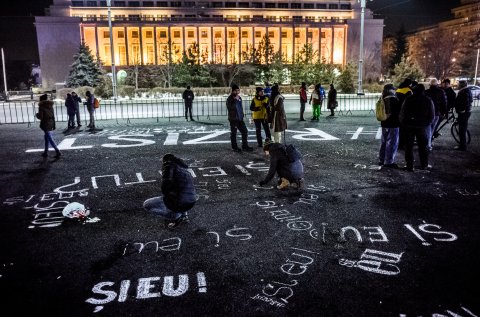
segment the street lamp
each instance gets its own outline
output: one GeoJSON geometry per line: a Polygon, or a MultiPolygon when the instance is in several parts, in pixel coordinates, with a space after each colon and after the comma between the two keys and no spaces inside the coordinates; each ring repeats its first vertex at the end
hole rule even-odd
{"type": "Polygon", "coordinates": [[[112,28],[111,13],[111,0],[107,0],[108,14],[109,36],[110,40],[111,60],[112,78],[112,82],[113,96],[115,102],[117,99],[117,82],[116,78],[115,61],[114,49],[113,36],[112,28]]]}
{"type": "Polygon", "coordinates": [[[363,50],[364,32],[364,19],[366,3],[366,0],[358,0],[361,4],[361,16],[360,37],[360,50],[359,54],[358,75],[358,88],[357,95],[364,95],[362,86],[363,82],[362,74],[363,70],[364,54],[363,50]]]}
{"type": "Polygon", "coordinates": [[[5,99],[8,100],[7,80],[6,77],[5,64],[4,51],[2,47],[1,49],[2,62],[3,74],[4,81],[5,95],[5,99]]]}

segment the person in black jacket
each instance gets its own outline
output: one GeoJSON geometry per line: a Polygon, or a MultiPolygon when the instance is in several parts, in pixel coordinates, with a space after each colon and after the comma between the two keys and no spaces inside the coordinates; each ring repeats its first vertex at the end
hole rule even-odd
{"type": "Polygon", "coordinates": [[[60,158],[61,153],[52,137],[52,131],[56,129],[56,125],[54,112],[53,107],[53,101],[48,100],[48,96],[45,94],[40,96],[38,105],[39,107],[38,113],[36,113],[36,117],[40,120],[40,127],[44,133],[45,148],[42,154],[43,157],[47,157],[49,144],[55,149],[56,153],[56,158],[60,158]]]}
{"type": "Polygon", "coordinates": [[[428,159],[429,153],[427,146],[428,146],[429,129],[434,117],[435,109],[431,98],[425,95],[425,88],[423,84],[418,84],[413,91],[413,95],[406,98],[401,108],[399,120],[406,130],[405,150],[406,170],[414,172],[414,168],[413,164],[414,160],[413,151],[414,140],[417,140],[419,156],[420,157],[421,169],[431,169],[428,159]]]}
{"type": "Polygon", "coordinates": [[[434,78],[430,82],[430,87],[425,91],[425,95],[429,96],[432,100],[434,104],[435,110],[435,114],[434,119],[430,127],[430,131],[428,142],[428,148],[430,152],[432,149],[432,142],[433,134],[438,123],[440,118],[447,116],[447,97],[443,89],[438,86],[438,80],[434,78]]]}
{"type": "Polygon", "coordinates": [[[300,159],[290,163],[286,153],[286,149],[285,144],[266,141],[264,147],[264,151],[267,156],[270,156],[270,165],[268,173],[264,179],[258,183],[261,186],[265,185],[275,176],[276,172],[280,178],[279,182],[278,189],[284,189],[290,186],[299,189],[303,189],[304,179],[303,181],[304,173],[303,164],[300,159]]]}
{"type": "Polygon", "coordinates": [[[388,117],[385,121],[381,121],[382,133],[381,140],[381,144],[379,152],[379,165],[391,168],[398,168],[398,166],[395,162],[395,160],[398,148],[400,123],[399,118],[400,109],[401,105],[395,93],[394,85],[390,84],[386,84],[383,89],[382,95],[385,105],[386,112],[388,117]]]}
{"type": "Polygon", "coordinates": [[[455,147],[454,149],[462,151],[467,151],[467,137],[468,121],[470,117],[471,113],[473,100],[471,91],[467,88],[467,82],[464,80],[459,81],[459,82],[459,90],[454,104],[455,110],[458,115],[457,119],[459,126],[459,131],[460,145],[455,147]]]}
{"type": "Polygon", "coordinates": [[[188,222],[188,216],[187,211],[194,207],[197,198],[192,176],[188,170],[188,165],[182,160],[169,153],[164,156],[162,160],[163,164],[162,169],[162,183],[161,188],[163,197],[155,197],[148,199],[144,202],[143,207],[148,211],[160,215],[165,218],[165,227],[172,229],[185,222],[188,222]]]}
{"type": "Polygon", "coordinates": [[[193,118],[192,111],[192,107],[194,98],[194,94],[192,90],[191,91],[190,86],[187,86],[185,91],[183,93],[182,98],[184,99],[185,109],[185,118],[188,122],[188,112],[191,121],[195,121],[193,118]]]}
{"type": "Polygon", "coordinates": [[[82,101],[80,97],[79,97],[73,90],[71,94],[73,99],[75,110],[75,114],[78,128],[79,127],[83,126],[81,125],[80,112],[79,105],[82,101]]]}
{"type": "Polygon", "coordinates": [[[74,122],[75,116],[75,102],[73,98],[71,93],[67,93],[65,101],[65,105],[67,109],[68,121],[68,129],[74,129],[75,127],[75,120],[74,122]]]}
{"type": "Polygon", "coordinates": [[[242,99],[240,95],[240,89],[238,85],[232,83],[231,87],[232,91],[226,101],[226,105],[228,112],[228,118],[230,125],[231,132],[230,136],[232,149],[237,152],[243,151],[237,146],[237,129],[241,132],[242,140],[242,149],[245,151],[253,151],[253,148],[249,146],[247,141],[248,135],[248,131],[245,124],[244,119],[244,115],[243,108],[242,99]]]}

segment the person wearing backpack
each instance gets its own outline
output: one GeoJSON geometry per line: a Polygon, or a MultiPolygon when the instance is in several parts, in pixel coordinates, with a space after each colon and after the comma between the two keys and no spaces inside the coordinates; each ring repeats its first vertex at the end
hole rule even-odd
{"type": "Polygon", "coordinates": [[[165,226],[169,229],[173,229],[181,224],[189,221],[187,212],[193,208],[196,202],[197,198],[192,176],[188,170],[188,166],[184,161],[169,152],[162,159],[162,180],[161,189],[163,196],[154,197],[146,200],[143,204],[143,208],[149,212],[162,216],[165,220],[165,226]]]}
{"type": "Polygon", "coordinates": [[[395,162],[395,160],[398,148],[399,134],[399,129],[400,125],[399,116],[401,105],[396,95],[394,86],[392,84],[388,84],[383,87],[382,95],[383,105],[386,116],[385,120],[381,121],[381,127],[382,131],[381,142],[379,153],[379,165],[388,168],[398,168],[398,166],[395,162]]]}
{"type": "Polygon", "coordinates": [[[183,92],[182,97],[184,101],[185,107],[185,118],[187,122],[188,120],[188,113],[190,118],[191,121],[195,121],[193,118],[192,111],[192,107],[194,98],[194,94],[192,90],[191,91],[190,86],[187,86],[185,91],[183,92]]]}
{"type": "Polygon", "coordinates": [[[280,178],[278,184],[277,189],[284,189],[290,186],[297,189],[303,189],[304,185],[304,168],[301,159],[298,159],[292,162],[288,157],[285,144],[279,143],[274,143],[270,141],[266,141],[263,148],[266,156],[270,156],[270,160],[269,171],[263,180],[259,182],[259,186],[265,186],[275,176],[276,172],[280,178]]]}
{"type": "Polygon", "coordinates": [[[406,132],[405,149],[406,170],[413,172],[414,168],[413,164],[414,162],[413,149],[415,137],[417,140],[421,169],[431,169],[432,166],[429,163],[428,141],[430,126],[433,121],[435,113],[435,108],[432,99],[425,95],[425,86],[422,84],[418,84],[413,91],[413,95],[407,97],[402,105],[399,118],[401,123],[405,128],[406,132]]]}
{"type": "Polygon", "coordinates": [[[90,121],[88,126],[87,127],[93,130],[95,129],[95,121],[94,117],[95,113],[95,98],[93,94],[89,91],[86,91],[86,100],[84,104],[86,106],[90,116],[90,121]]]}

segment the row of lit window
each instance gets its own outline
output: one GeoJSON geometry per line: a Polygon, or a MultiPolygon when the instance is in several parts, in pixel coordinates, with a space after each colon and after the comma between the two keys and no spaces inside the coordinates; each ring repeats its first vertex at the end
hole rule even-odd
{"type": "MultiPolygon", "coordinates": [[[[209,2],[207,3],[198,3],[198,7],[205,8],[268,8],[291,9],[312,9],[351,10],[351,4],[342,4],[332,3],[328,4],[324,3],[303,3],[295,2],[287,3],[265,2],[267,3],[259,2],[209,2]]],[[[181,7],[192,8],[197,6],[196,2],[192,1],[187,1],[183,2],[179,1],[141,1],[112,1],[112,6],[117,7],[181,7]]],[[[72,1],[72,7],[98,7],[96,6],[107,7],[107,1],[88,1],[72,1]]]]}
{"type": "MultiPolygon", "coordinates": [[[[214,15],[210,16],[206,15],[199,16],[191,15],[157,15],[157,18],[153,15],[114,15],[112,21],[166,21],[170,19],[172,20],[179,19],[194,19],[211,18],[216,20],[237,21],[248,21],[289,22],[314,22],[318,20],[319,22],[332,21],[339,21],[344,18],[336,17],[292,16],[294,17],[286,16],[271,16],[253,15],[253,17],[249,15],[242,15],[239,17],[235,15],[214,15]]],[[[97,17],[96,15],[89,15],[81,16],[73,15],[76,17],[81,17],[85,22],[108,21],[108,15],[101,15],[97,17]]]]}
{"type": "MultiPolygon", "coordinates": [[[[131,33],[131,39],[139,39],[139,31],[133,30],[131,33]]],[[[145,31],[145,39],[153,39],[153,31],[147,30],[149,31],[145,31]]],[[[161,30],[163,31],[159,31],[159,38],[167,38],[167,31],[161,30]]],[[[195,38],[195,32],[190,30],[185,33],[187,33],[187,38],[195,38]]],[[[117,31],[117,38],[125,38],[125,31],[117,31]]],[[[181,31],[173,31],[173,38],[181,38],[181,31]]],[[[249,32],[247,31],[241,31],[241,38],[249,38],[249,32]]],[[[214,31],[214,38],[222,38],[222,32],[218,31],[214,31]]],[[[235,38],[237,34],[233,31],[228,31],[228,38],[235,38]]],[[[201,30],[201,38],[208,38],[208,31],[201,30]]],[[[111,37],[109,31],[104,31],[102,36],[106,39],[111,37]]],[[[262,31],[255,31],[255,38],[262,38],[262,31]]],[[[275,32],[269,30],[268,35],[269,38],[275,38],[275,32]]],[[[288,38],[288,33],[283,31],[282,30],[281,35],[282,38],[288,38]]],[[[300,38],[300,32],[294,31],[294,38],[300,38]]],[[[307,38],[312,39],[313,37],[313,32],[307,32],[307,38]]],[[[326,38],[325,32],[321,32],[321,38],[326,38]]]]}

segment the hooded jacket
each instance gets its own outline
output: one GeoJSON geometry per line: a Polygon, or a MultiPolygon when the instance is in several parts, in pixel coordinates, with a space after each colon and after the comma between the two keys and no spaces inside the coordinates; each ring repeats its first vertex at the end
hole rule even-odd
{"type": "Polygon", "coordinates": [[[435,110],[433,102],[430,97],[426,96],[423,91],[420,93],[414,92],[414,94],[406,98],[401,108],[400,117],[400,122],[408,127],[424,127],[428,126],[432,123],[434,118],[435,110]]]}
{"type": "Polygon", "coordinates": [[[280,176],[289,180],[289,182],[296,182],[304,176],[303,164],[301,160],[297,160],[294,162],[290,162],[287,156],[286,151],[285,145],[280,143],[273,143],[268,148],[270,156],[270,165],[268,173],[265,178],[263,182],[268,183],[275,175],[276,172],[280,176]]]}
{"type": "Polygon", "coordinates": [[[48,100],[44,100],[39,102],[39,110],[36,116],[40,121],[40,128],[44,131],[51,131],[56,129],[55,118],[53,107],[53,101],[48,100]]]}
{"type": "Polygon", "coordinates": [[[287,123],[286,114],[284,108],[284,97],[280,94],[278,94],[275,98],[273,105],[273,110],[272,127],[274,132],[282,132],[287,129],[287,123]]]}
{"type": "Polygon", "coordinates": [[[400,126],[400,122],[399,117],[401,107],[400,102],[396,95],[394,90],[390,90],[388,94],[389,95],[383,96],[383,98],[388,115],[387,119],[383,121],[381,121],[381,127],[386,128],[397,128],[400,126]]]}
{"type": "Polygon", "coordinates": [[[163,200],[167,208],[175,212],[184,212],[192,208],[196,201],[196,193],[192,176],[188,170],[188,165],[186,164],[180,159],[171,154],[168,154],[164,157],[162,169],[162,183],[161,187],[164,198],[163,200]]]}

